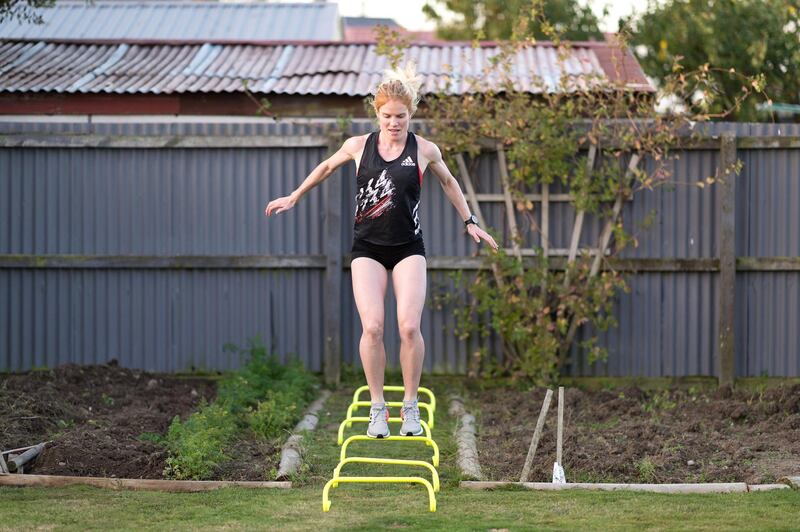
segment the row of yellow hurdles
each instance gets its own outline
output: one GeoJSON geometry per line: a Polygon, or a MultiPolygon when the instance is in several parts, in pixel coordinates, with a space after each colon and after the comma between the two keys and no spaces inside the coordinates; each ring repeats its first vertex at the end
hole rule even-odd
{"type": "MultiPolygon", "coordinates": [[[[353,456],[347,457],[347,450],[351,443],[357,441],[377,441],[364,434],[356,435],[344,439],[344,430],[356,423],[369,423],[369,417],[357,416],[357,411],[361,408],[370,408],[371,402],[360,400],[360,395],[368,391],[368,386],[362,386],[355,391],[345,419],[339,426],[337,442],[341,446],[340,460],[333,473],[333,477],[324,486],[322,498],[323,512],[329,512],[331,505],[329,495],[330,489],[338,487],[340,483],[411,483],[424,485],[429,497],[429,508],[431,512],[436,512],[436,502],[435,493],[441,489],[437,468],[439,464],[439,448],[432,438],[431,431],[434,427],[434,417],[436,406],[436,400],[432,390],[421,386],[418,391],[420,396],[427,396],[429,402],[419,401],[420,411],[427,414],[426,419],[421,419],[420,423],[424,431],[424,436],[391,436],[380,440],[385,442],[402,441],[406,442],[413,441],[422,442],[433,451],[431,463],[422,460],[353,456]],[[403,465],[427,469],[431,474],[431,482],[422,477],[412,476],[395,477],[367,476],[341,476],[343,467],[351,463],[403,465]]],[[[384,386],[384,392],[404,391],[404,386],[384,386]]],[[[402,423],[401,417],[389,417],[389,424],[402,423]]],[[[393,402],[389,401],[387,407],[402,407],[402,401],[393,402]]]]}

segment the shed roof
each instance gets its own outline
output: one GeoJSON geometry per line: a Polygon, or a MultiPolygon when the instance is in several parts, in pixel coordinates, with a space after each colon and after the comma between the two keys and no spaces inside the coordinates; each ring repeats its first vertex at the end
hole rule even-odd
{"type": "Polygon", "coordinates": [[[45,23],[41,25],[11,19],[0,23],[0,39],[44,40],[76,39],[200,41],[245,40],[308,40],[329,41],[342,39],[337,4],[324,2],[302,3],[223,2],[204,0],[94,0],[89,4],[85,0],[71,1],[59,0],[54,7],[38,9],[45,23]]]}
{"type": "MultiPolygon", "coordinates": [[[[386,57],[377,55],[375,43],[290,43],[254,44],[249,43],[161,44],[139,43],[135,41],[117,43],[0,41],[0,93],[28,92],[146,94],[227,93],[245,92],[244,79],[250,92],[265,94],[366,96],[379,82],[388,62],[386,57]]],[[[548,43],[538,43],[516,53],[513,75],[519,91],[541,92],[541,80],[548,91],[557,90],[561,73],[596,75],[615,81],[624,81],[629,90],[654,92],[635,59],[629,53],[616,69],[611,57],[616,52],[606,43],[574,43],[571,54],[563,64],[558,61],[556,48],[548,43]]],[[[414,60],[424,79],[423,91],[460,94],[470,90],[469,76],[479,76],[500,48],[495,44],[487,44],[476,48],[464,43],[411,45],[406,52],[406,58],[414,60]]]]}

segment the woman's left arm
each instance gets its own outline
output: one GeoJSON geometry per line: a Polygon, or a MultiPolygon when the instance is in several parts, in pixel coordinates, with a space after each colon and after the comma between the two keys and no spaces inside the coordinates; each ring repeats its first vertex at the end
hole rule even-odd
{"type": "MultiPolygon", "coordinates": [[[[428,162],[428,166],[432,172],[438,179],[446,195],[458,212],[461,218],[462,222],[470,217],[470,210],[459,184],[445,164],[438,146],[432,142],[420,138],[420,150],[422,155],[428,162]]],[[[466,230],[475,241],[479,244],[481,239],[485,240],[494,250],[498,250],[498,245],[492,237],[476,224],[470,224],[466,226],[466,230]]]]}

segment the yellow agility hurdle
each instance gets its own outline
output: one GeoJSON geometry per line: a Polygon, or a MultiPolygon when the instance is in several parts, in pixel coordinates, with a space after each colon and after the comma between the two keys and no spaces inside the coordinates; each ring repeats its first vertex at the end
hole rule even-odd
{"type": "Polygon", "coordinates": [[[399,441],[420,441],[433,448],[432,464],[437,468],[439,464],[439,450],[438,446],[434,440],[428,437],[422,436],[390,436],[387,438],[377,439],[364,435],[355,435],[347,438],[342,445],[340,456],[340,462],[345,460],[347,448],[352,441],[380,441],[384,442],[399,441]]]}
{"type": "MultiPolygon", "coordinates": [[[[423,387],[418,388],[419,393],[428,395],[429,403],[418,402],[419,407],[427,412],[428,421],[419,420],[426,436],[391,436],[379,439],[383,441],[420,441],[433,449],[432,464],[422,460],[370,457],[346,457],[347,449],[352,441],[374,441],[379,440],[362,434],[351,436],[344,440],[344,428],[351,427],[354,422],[369,422],[369,417],[353,416],[358,408],[371,406],[371,402],[358,400],[360,395],[370,389],[365,385],[358,388],[353,395],[353,403],[348,407],[346,419],[340,424],[336,442],[341,445],[340,460],[333,473],[333,478],[326,483],[323,492],[323,512],[329,512],[331,505],[329,494],[331,488],[338,488],[340,483],[412,483],[421,484],[426,487],[429,497],[429,508],[432,513],[436,511],[435,492],[440,491],[440,480],[436,468],[439,464],[439,448],[431,436],[436,405],[435,397],[430,389],[423,387]],[[404,465],[427,468],[431,473],[432,483],[421,477],[401,477],[389,476],[385,477],[363,476],[344,477],[340,475],[343,466],[349,463],[358,463],[404,465]]],[[[404,386],[384,386],[384,391],[404,391],[404,386]]],[[[402,402],[386,402],[389,407],[402,406],[402,402]]],[[[402,418],[388,418],[388,422],[401,423],[402,418]]]]}
{"type": "MultiPolygon", "coordinates": [[[[342,445],[344,432],[345,427],[351,426],[353,422],[359,422],[369,423],[370,419],[369,417],[349,417],[341,422],[338,430],[337,443],[338,445],[342,445]]],[[[420,420],[420,424],[422,427],[427,438],[431,438],[431,432],[429,427],[424,420],[420,420]]],[[[391,423],[402,423],[402,419],[398,417],[390,417],[387,421],[391,423]]],[[[387,439],[385,438],[373,438],[376,439],[387,439]]]]}
{"type": "MultiPolygon", "coordinates": [[[[434,492],[440,492],[440,482],[438,474],[434,466],[427,462],[419,460],[396,459],[360,457],[349,457],[340,462],[334,470],[333,479],[341,478],[341,470],[343,466],[349,463],[367,463],[378,464],[403,465],[421,467],[427,468],[431,473],[434,492]]],[[[333,482],[333,488],[337,487],[337,483],[333,482]]],[[[359,477],[343,477],[346,478],[361,478],[359,477]]]]}
{"type": "MultiPolygon", "coordinates": [[[[433,392],[428,388],[420,386],[417,392],[427,395],[429,398],[429,403],[432,411],[435,411],[436,407],[436,401],[433,392]]],[[[353,402],[359,402],[359,397],[362,393],[369,390],[368,385],[363,385],[354,392],[353,398],[353,402]]],[[[384,391],[403,391],[405,390],[404,386],[392,385],[385,385],[383,388],[384,391]]],[[[431,428],[433,428],[433,424],[431,422],[431,428]]]]}
{"type": "Polygon", "coordinates": [[[430,483],[426,479],[419,477],[339,477],[329,480],[326,484],[323,490],[323,512],[329,512],[331,505],[331,501],[329,497],[329,491],[332,486],[336,487],[340,483],[412,483],[421,484],[425,486],[428,492],[429,498],[429,508],[430,512],[436,512],[436,501],[433,488],[430,483]]]}
{"type": "MultiPolygon", "coordinates": [[[[361,407],[371,407],[371,401],[356,401],[351,403],[347,411],[346,417],[349,418],[353,417],[356,411],[361,407]]],[[[425,410],[428,418],[427,422],[429,427],[432,429],[434,428],[434,411],[432,406],[428,403],[418,402],[419,408],[425,410]]],[[[385,403],[387,407],[403,407],[403,401],[392,401],[385,403]]],[[[352,426],[352,422],[347,425],[348,428],[352,426]]]]}

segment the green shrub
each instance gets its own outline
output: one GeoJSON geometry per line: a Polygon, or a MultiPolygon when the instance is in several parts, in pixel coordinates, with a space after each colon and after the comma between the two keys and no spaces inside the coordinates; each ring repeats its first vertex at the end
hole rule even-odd
{"type": "Polygon", "coordinates": [[[298,409],[296,403],[286,399],[287,395],[280,395],[270,391],[267,398],[263,401],[259,401],[255,408],[251,407],[246,413],[245,418],[252,431],[261,437],[269,439],[278,437],[294,423],[296,419],[298,409]]]}
{"type": "Polygon", "coordinates": [[[260,340],[251,341],[249,349],[240,349],[234,345],[227,345],[225,349],[248,357],[241,369],[224,377],[219,383],[215,402],[209,405],[203,400],[199,409],[183,422],[176,416],[169,429],[165,441],[169,455],[164,473],[168,478],[185,479],[199,479],[208,478],[219,464],[229,459],[223,449],[245,430],[249,429],[260,438],[271,439],[280,437],[296,423],[305,407],[314,396],[317,380],[296,361],[283,365],[274,356],[270,356],[260,340]]]}
{"type": "Polygon", "coordinates": [[[199,410],[190,415],[186,422],[181,422],[178,415],[174,418],[167,434],[166,441],[169,452],[165,474],[169,478],[197,480],[207,478],[217,465],[228,459],[222,448],[236,436],[238,429],[236,420],[226,408],[218,403],[208,404],[203,402],[199,410]]]}

